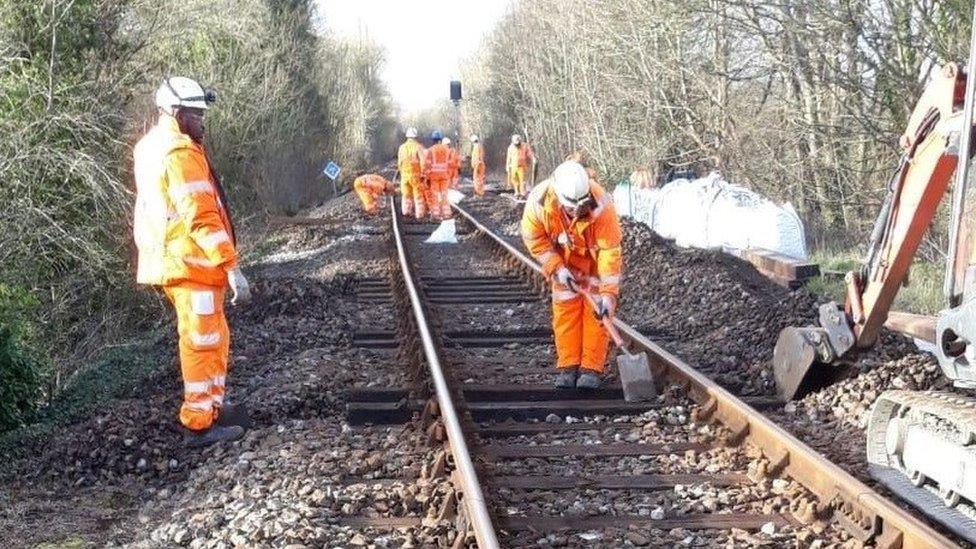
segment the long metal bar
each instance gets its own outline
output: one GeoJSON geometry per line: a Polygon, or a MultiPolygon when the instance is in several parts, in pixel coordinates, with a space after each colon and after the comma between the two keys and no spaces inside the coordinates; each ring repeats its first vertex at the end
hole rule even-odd
{"type": "Polygon", "coordinates": [[[966,93],[964,103],[963,123],[959,143],[959,162],[956,173],[950,221],[949,250],[944,286],[944,293],[949,307],[954,307],[959,305],[956,286],[956,270],[959,252],[958,247],[961,218],[964,211],[970,168],[971,131],[974,114],[974,94],[976,83],[976,5],[974,5],[971,27],[970,56],[967,63],[966,93]]]}
{"type": "Polygon", "coordinates": [[[391,200],[390,209],[399,261],[424,352],[435,388],[441,415],[447,433],[449,447],[454,458],[454,464],[458,471],[463,492],[462,497],[479,547],[483,549],[495,549],[500,547],[494,529],[478,477],[471,459],[461,426],[436,349],[407,258],[395,206],[391,200]]]}
{"type": "MultiPolygon", "coordinates": [[[[677,357],[671,354],[617,317],[613,322],[627,339],[649,354],[653,365],[668,378],[687,384],[689,396],[704,408],[714,408],[713,416],[734,432],[744,433],[745,441],[759,448],[772,463],[783,463],[785,473],[815,494],[827,505],[838,501],[851,503],[876,515],[879,520],[878,535],[886,540],[895,540],[900,536],[902,548],[957,547],[952,542],[828,460],[791,434],[677,357]]],[[[530,258],[497,235],[459,206],[454,205],[458,212],[529,268],[541,274],[541,268],[530,258]]]]}

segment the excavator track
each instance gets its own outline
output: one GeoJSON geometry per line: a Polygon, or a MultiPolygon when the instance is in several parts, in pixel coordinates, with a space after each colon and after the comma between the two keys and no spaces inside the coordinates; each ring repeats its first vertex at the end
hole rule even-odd
{"type": "Polygon", "coordinates": [[[946,392],[888,391],[880,396],[873,407],[867,431],[867,453],[870,475],[930,518],[972,543],[976,543],[976,435],[976,399],[946,392]]]}

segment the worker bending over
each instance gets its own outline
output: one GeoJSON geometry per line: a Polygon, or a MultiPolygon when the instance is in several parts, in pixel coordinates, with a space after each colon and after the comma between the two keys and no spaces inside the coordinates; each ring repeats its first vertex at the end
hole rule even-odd
{"type": "Polygon", "coordinates": [[[470,160],[471,164],[474,189],[475,194],[480,197],[484,196],[485,192],[486,174],[486,169],[485,152],[484,147],[477,135],[471,135],[472,146],[470,160]]]}
{"type": "Polygon", "coordinates": [[[427,215],[427,196],[426,185],[423,179],[421,163],[424,155],[424,148],[417,139],[417,130],[411,127],[406,130],[406,140],[398,149],[398,169],[400,173],[401,187],[401,211],[406,216],[415,215],[416,219],[421,219],[427,215]]]}
{"type": "Polygon", "coordinates": [[[511,137],[511,144],[507,150],[506,161],[506,170],[508,181],[514,193],[517,198],[525,198],[530,190],[528,186],[529,180],[534,171],[535,163],[535,157],[530,145],[522,141],[521,135],[516,134],[511,137]]]}
{"type": "Polygon", "coordinates": [[[438,129],[432,132],[431,138],[434,144],[426,150],[422,165],[424,178],[427,182],[429,189],[430,208],[432,217],[439,219],[446,219],[451,217],[450,207],[447,201],[447,191],[449,187],[452,175],[451,170],[451,149],[443,143],[445,137],[438,129]]]}
{"type": "Polygon", "coordinates": [[[394,184],[381,176],[376,174],[362,174],[354,180],[353,188],[361,200],[365,212],[370,215],[374,215],[378,213],[380,201],[385,194],[392,194],[396,191],[394,184]]]}
{"type": "Polygon", "coordinates": [[[190,78],[174,77],[166,80],[156,93],[155,100],[159,110],[158,121],[137,144],[134,151],[134,170],[137,192],[134,216],[134,237],[138,250],[137,283],[160,286],[174,306],[177,317],[180,362],[183,380],[183,401],[179,416],[189,445],[199,446],[242,437],[245,422],[224,397],[229,356],[230,334],[224,311],[225,288],[229,285],[233,293],[232,304],[242,303],[250,299],[249,284],[239,269],[233,228],[224,191],[203,146],[204,115],[215,97],[190,78]]]}
{"type": "Polygon", "coordinates": [[[552,176],[532,190],[526,203],[521,223],[522,237],[527,248],[551,281],[553,314],[553,328],[557,354],[557,368],[556,387],[594,389],[600,386],[608,349],[608,335],[601,324],[603,318],[614,314],[619,292],[621,265],[621,230],[619,220],[610,196],[598,183],[590,178],[582,165],[572,160],[558,166],[552,176]],[[597,306],[596,310],[580,292],[593,292],[597,306]]]}

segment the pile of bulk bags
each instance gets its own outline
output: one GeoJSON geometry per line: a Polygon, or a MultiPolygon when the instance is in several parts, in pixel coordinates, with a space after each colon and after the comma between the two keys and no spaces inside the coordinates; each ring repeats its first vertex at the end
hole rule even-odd
{"type": "Polygon", "coordinates": [[[675,240],[680,247],[719,248],[727,250],[766,249],[801,260],[808,259],[803,225],[796,212],[788,203],[780,206],[747,189],[724,181],[716,171],[706,177],[692,180],[681,179],[670,182],[662,188],[637,188],[625,182],[617,186],[613,194],[618,213],[645,224],[661,236],[675,240]]]}

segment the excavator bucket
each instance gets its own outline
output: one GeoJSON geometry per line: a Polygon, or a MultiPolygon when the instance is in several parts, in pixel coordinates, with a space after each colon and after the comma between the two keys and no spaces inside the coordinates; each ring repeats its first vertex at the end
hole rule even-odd
{"type": "Polygon", "coordinates": [[[830,384],[843,370],[830,363],[834,354],[830,351],[827,333],[824,329],[815,327],[787,327],[781,331],[774,350],[773,361],[773,371],[778,397],[784,401],[792,400],[830,384]]]}

